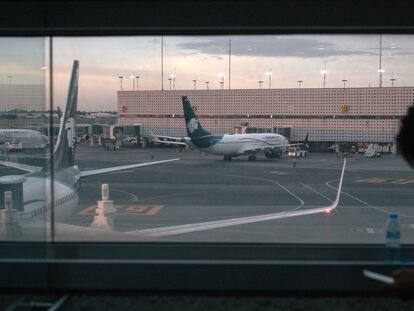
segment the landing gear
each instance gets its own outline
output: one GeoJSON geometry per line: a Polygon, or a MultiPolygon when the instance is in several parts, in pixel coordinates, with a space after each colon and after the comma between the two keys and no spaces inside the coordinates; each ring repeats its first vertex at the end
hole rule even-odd
{"type": "Polygon", "coordinates": [[[256,156],[255,155],[251,155],[248,157],[248,161],[256,161],[256,156]]]}
{"type": "Polygon", "coordinates": [[[232,160],[232,156],[230,155],[224,155],[224,161],[231,161],[232,160]]]}

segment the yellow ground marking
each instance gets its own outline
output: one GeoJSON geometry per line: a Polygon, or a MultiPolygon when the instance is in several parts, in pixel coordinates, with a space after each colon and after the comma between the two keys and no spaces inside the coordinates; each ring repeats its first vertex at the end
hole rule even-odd
{"type": "Polygon", "coordinates": [[[78,214],[79,215],[95,214],[94,213],[96,208],[96,204],[89,206],[81,210],[78,214]]]}
{"type": "MultiPolygon", "coordinates": [[[[114,205],[117,211],[116,213],[119,214],[131,214],[150,215],[150,216],[154,215],[160,211],[163,206],[164,205],[114,205]]],[[[96,204],[94,204],[83,209],[77,214],[79,215],[93,215],[95,214],[96,204]]]]}
{"type": "Polygon", "coordinates": [[[126,210],[127,213],[142,213],[149,208],[145,205],[128,205],[126,206],[122,206],[122,209],[126,210]]]}
{"type": "Polygon", "coordinates": [[[154,206],[149,209],[146,215],[153,215],[159,212],[159,210],[164,206],[160,205],[157,205],[159,206],[154,206]]]}
{"type": "Polygon", "coordinates": [[[364,179],[356,180],[353,182],[360,183],[365,183],[384,184],[396,184],[403,185],[407,184],[414,183],[414,179],[398,178],[391,178],[375,177],[371,177],[373,178],[368,178],[364,179]]]}

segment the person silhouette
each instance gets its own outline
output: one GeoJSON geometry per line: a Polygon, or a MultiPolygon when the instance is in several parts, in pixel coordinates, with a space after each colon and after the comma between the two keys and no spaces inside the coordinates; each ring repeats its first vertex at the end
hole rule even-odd
{"type": "MultiPolygon", "coordinates": [[[[414,167],[414,105],[409,107],[407,114],[401,121],[401,126],[398,134],[396,139],[398,144],[399,150],[402,156],[413,169],[414,167]]],[[[414,268],[398,268],[391,273],[395,281],[392,285],[387,285],[386,288],[394,291],[402,298],[414,298],[414,268]]]]}

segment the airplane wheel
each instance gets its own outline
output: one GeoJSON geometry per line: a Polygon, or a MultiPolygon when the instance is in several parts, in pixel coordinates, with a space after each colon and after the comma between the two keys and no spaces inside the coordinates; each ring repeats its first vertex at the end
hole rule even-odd
{"type": "Polygon", "coordinates": [[[256,161],[256,156],[255,155],[251,155],[248,157],[248,161],[256,161]]]}
{"type": "Polygon", "coordinates": [[[231,155],[225,155],[224,158],[225,161],[231,161],[232,159],[231,155]]]}

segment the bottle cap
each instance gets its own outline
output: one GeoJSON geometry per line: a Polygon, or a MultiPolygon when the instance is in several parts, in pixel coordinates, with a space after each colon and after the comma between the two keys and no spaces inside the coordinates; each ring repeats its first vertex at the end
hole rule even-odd
{"type": "Polygon", "coordinates": [[[398,217],[398,215],[396,214],[390,214],[389,217],[391,219],[397,219],[398,217]]]}

